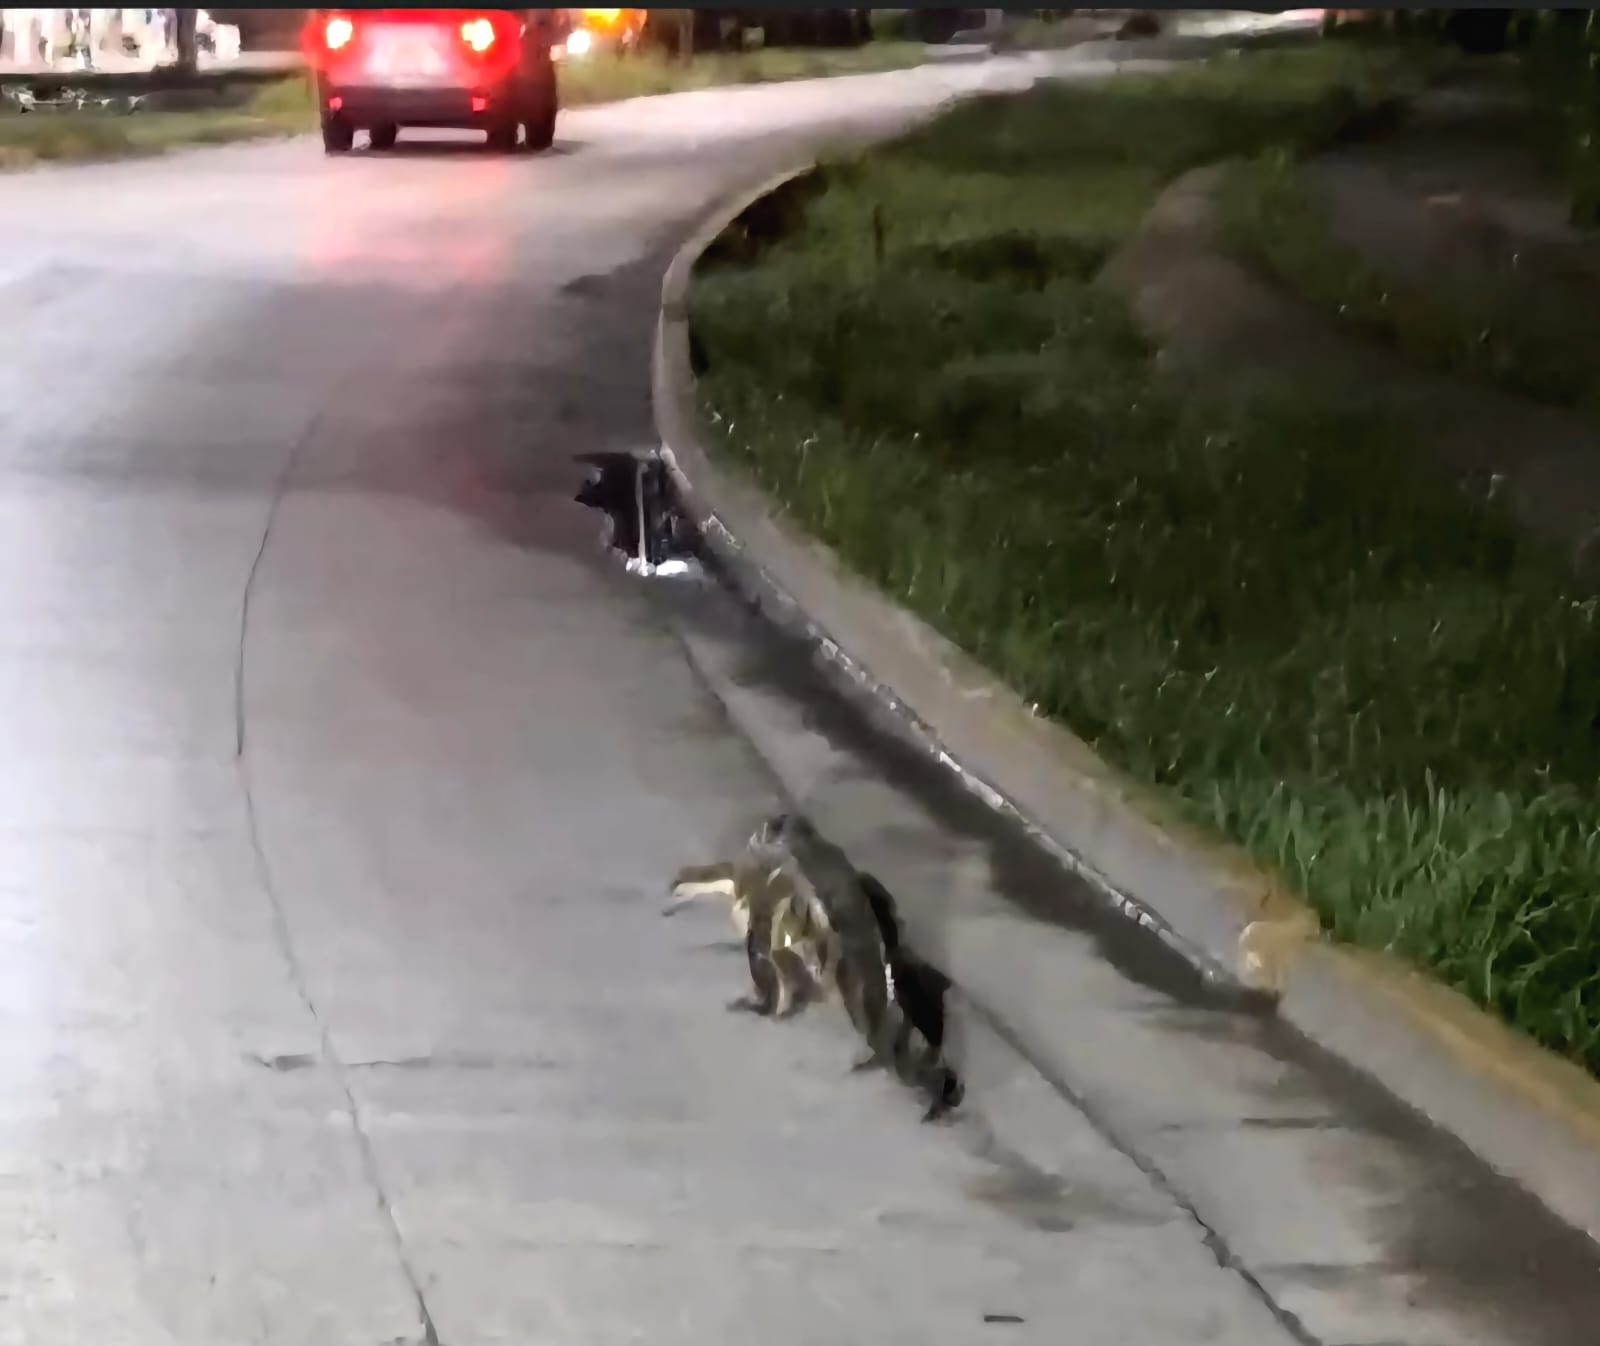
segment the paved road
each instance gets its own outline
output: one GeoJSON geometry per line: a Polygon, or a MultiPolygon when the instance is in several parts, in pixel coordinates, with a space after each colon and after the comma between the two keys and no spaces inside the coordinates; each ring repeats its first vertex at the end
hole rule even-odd
{"type": "Polygon", "coordinates": [[[1021,1314],[1012,1336],[1045,1342],[1088,1314],[1112,1339],[1278,1341],[1276,1326],[1130,1166],[1039,1090],[1036,1105],[1063,1113],[1051,1147],[1094,1168],[1106,1208],[1094,1240],[1057,1234],[992,1183],[988,1201],[968,1194],[990,1171],[886,1084],[844,1078],[852,1044],[822,1019],[783,1032],[724,1013],[740,972],[713,922],[664,924],[655,915],[672,867],[713,854],[773,797],[770,777],[722,717],[658,613],[598,552],[596,518],[573,504],[577,452],[648,444],[647,339],[663,254],[714,196],[774,165],[829,122],[893,119],[994,72],[973,66],[839,85],[706,96],[571,114],[557,155],[514,163],[438,148],[330,162],[306,141],[8,179],[0,208],[7,324],[0,341],[0,704],[6,706],[0,959],[7,1086],[0,1093],[0,1228],[17,1235],[0,1258],[0,1341],[64,1343],[288,1343],[721,1341],[970,1340],[987,1312],[1021,1314]],[[1157,1275],[1185,1292],[1150,1298],[1140,1287],[1157,1275]]]}
{"type": "MultiPolygon", "coordinates": [[[[1029,78],[1026,62],[1009,61],[653,101],[567,115],[556,154],[511,162],[437,145],[329,162],[308,142],[209,150],[151,162],[8,177],[0,207],[0,1005],[0,1342],[150,1346],[744,1342],[1304,1343],[1308,1332],[1150,1157],[1074,1106],[973,1020],[974,1108],[960,1126],[919,1127],[916,1104],[887,1081],[846,1075],[853,1042],[823,1014],[777,1028],[725,1013],[742,971],[715,920],[659,921],[662,882],[677,864],[718,853],[777,799],[761,717],[791,753],[807,746],[795,696],[736,689],[737,624],[707,595],[677,604],[623,576],[596,545],[596,519],[573,503],[579,453],[649,444],[646,361],[656,284],[668,251],[712,199],[832,134],[895,123],[957,89],[1029,78]]],[[[1082,990],[1124,975],[1083,940],[1060,951],[1082,990]]],[[[1192,1060],[1158,1059],[1178,1098],[1192,1060]]],[[[1163,993],[1148,988],[1110,1005],[1147,1012],[1163,993]]]]}

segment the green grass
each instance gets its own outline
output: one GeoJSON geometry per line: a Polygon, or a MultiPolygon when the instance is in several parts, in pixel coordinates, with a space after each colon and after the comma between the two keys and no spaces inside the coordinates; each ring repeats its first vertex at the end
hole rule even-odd
{"type": "Polygon", "coordinates": [[[1104,91],[1063,86],[966,105],[900,141],[830,168],[799,232],[750,264],[716,266],[696,282],[691,315],[708,363],[702,390],[720,441],[804,526],[1109,758],[1306,893],[1337,937],[1399,952],[1592,1070],[1600,1067],[1600,841],[1592,790],[1600,771],[1600,639],[1594,601],[1568,592],[1562,570],[1520,542],[1493,504],[1443,489],[1371,420],[1318,403],[1303,390],[1222,410],[1181,403],[1123,308],[1091,280],[1102,257],[1135,223],[1163,182],[1191,165],[1279,144],[1302,150],[1334,137],[1398,79],[1351,50],[1254,54],[1162,82],[1125,80],[1104,91]]]}
{"type": "Polygon", "coordinates": [[[1550,405],[1600,414],[1600,317],[1595,310],[1594,280],[1562,268],[1554,252],[1516,254],[1496,240],[1483,240],[1476,251],[1471,279],[1424,287],[1384,273],[1332,237],[1321,206],[1290,156],[1269,153],[1229,166],[1220,200],[1224,232],[1231,246],[1300,297],[1351,324],[1366,339],[1379,341],[1421,365],[1550,405]]]}
{"type": "Polygon", "coordinates": [[[120,112],[89,110],[65,112],[0,113],[0,169],[26,167],[39,162],[94,160],[157,153],[183,144],[217,144],[270,136],[296,134],[316,128],[315,98],[305,80],[289,77],[240,94],[232,105],[201,110],[120,112]]]}
{"type": "Polygon", "coordinates": [[[917,64],[925,58],[925,44],[907,41],[874,41],[858,48],[843,49],[805,48],[757,48],[743,53],[703,54],[685,63],[648,50],[624,56],[599,53],[566,62],[561,71],[562,100],[572,106],[711,87],[772,82],[891,70],[917,64]]]}

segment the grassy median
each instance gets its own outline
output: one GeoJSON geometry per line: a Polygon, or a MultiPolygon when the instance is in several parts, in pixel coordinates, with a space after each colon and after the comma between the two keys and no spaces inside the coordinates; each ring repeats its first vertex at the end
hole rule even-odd
{"type": "Polygon", "coordinates": [[[182,145],[213,144],[306,132],[316,128],[316,103],[307,81],[293,76],[251,88],[241,87],[224,94],[226,104],[199,109],[122,111],[109,109],[22,112],[0,111],[0,169],[26,167],[42,162],[110,159],[157,153],[182,145]]]}
{"type": "Polygon", "coordinates": [[[1225,410],[1185,403],[1156,374],[1145,338],[1092,277],[1169,179],[1191,165],[1277,146],[1295,154],[1345,134],[1405,83],[1404,65],[1333,47],[1239,57],[1159,81],[1124,79],[1107,88],[1058,86],[969,104],[895,143],[830,167],[799,231],[751,260],[714,267],[696,283],[692,318],[706,361],[703,392],[725,444],[787,509],[849,561],[1126,769],[1307,893],[1337,937],[1401,952],[1556,1049],[1600,1070],[1600,839],[1591,792],[1600,770],[1600,649],[1595,600],[1569,591],[1562,569],[1518,539],[1491,500],[1465,500],[1418,467],[1384,429],[1300,388],[1225,410]]]}

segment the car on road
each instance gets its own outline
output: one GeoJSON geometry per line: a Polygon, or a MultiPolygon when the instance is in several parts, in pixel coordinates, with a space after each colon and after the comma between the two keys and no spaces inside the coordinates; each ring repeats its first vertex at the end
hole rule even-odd
{"type": "Polygon", "coordinates": [[[565,37],[565,55],[580,58],[592,54],[623,54],[635,50],[642,35],[647,14],[645,9],[569,9],[569,30],[565,37]]]}
{"type": "Polygon", "coordinates": [[[365,131],[372,150],[392,149],[403,127],[482,130],[492,151],[544,150],[553,144],[559,105],[554,48],[562,36],[558,11],[497,9],[350,9],[312,11],[303,42],[308,63],[315,75],[324,148],[330,155],[351,150],[358,132],[365,131]]]}

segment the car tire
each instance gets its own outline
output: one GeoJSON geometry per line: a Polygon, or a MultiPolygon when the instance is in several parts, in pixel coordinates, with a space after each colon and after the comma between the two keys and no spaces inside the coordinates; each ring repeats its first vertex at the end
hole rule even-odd
{"type": "Polygon", "coordinates": [[[327,118],[322,121],[321,128],[322,140],[325,152],[329,154],[346,153],[354,147],[354,128],[347,122],[338,118],[327,118]]]}
{"type": "Polygon", "coordinates": [[[370,148],[375,151],[388,151],[395,147],[398,136],[398,126],[393,123],[386,123],[370,128],[369,137],[370,148]]]}
{"type": "Polygon", "coordinates": [[[494,153],[507,154],[515,152],[517,148],[519,125],[515,120],[492,125],[487,132],[486,143],[489,150],[494,153]]]}
{"type": "Polygon", "coordinates": [[[534,120],[524,123],[525,147],[529,152],[548,151],[554,144],[556,130],[557,110],[553,102],[539,112],[534,120]]]}

